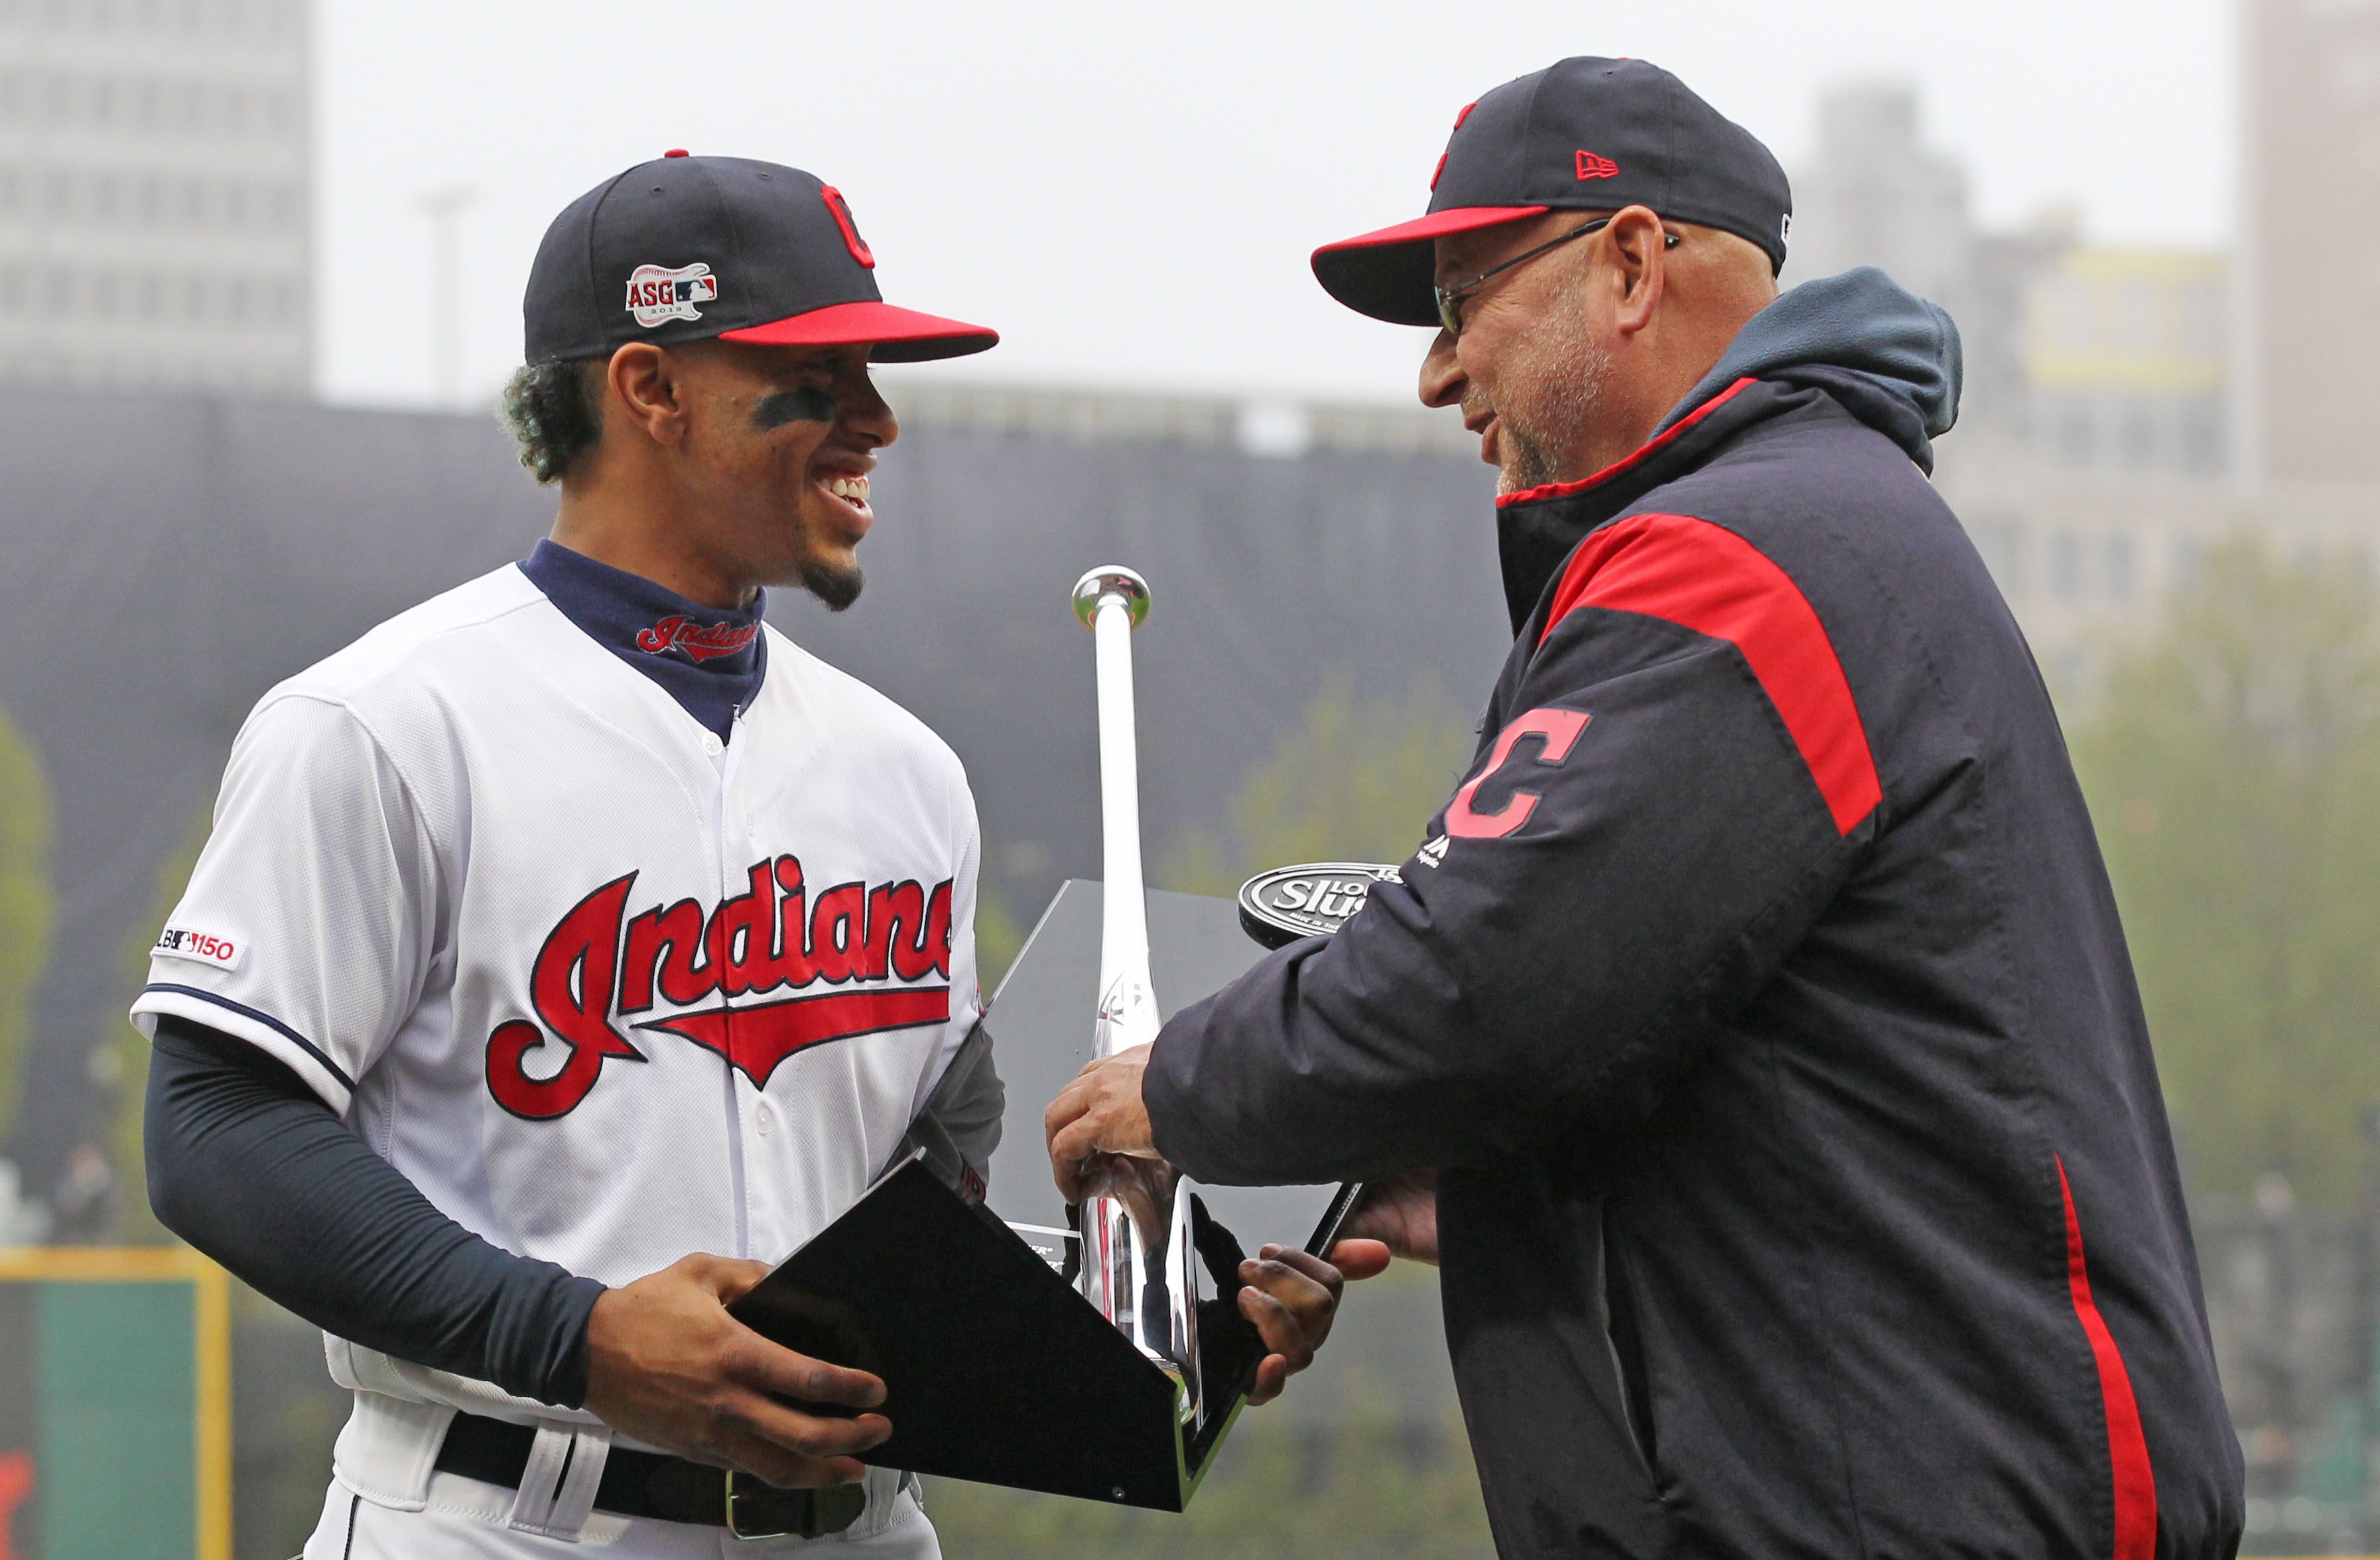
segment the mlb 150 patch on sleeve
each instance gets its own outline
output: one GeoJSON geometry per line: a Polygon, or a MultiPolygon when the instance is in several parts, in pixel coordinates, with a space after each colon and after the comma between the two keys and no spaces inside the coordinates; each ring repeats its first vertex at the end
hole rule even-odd
{"type": "Polygon", "coordinates": [[[152,949],[154,956],[187,959],[229,972],[238,970],[244,961],[246,946],[245,940],[186,926],[167,925],[152,949]]]}

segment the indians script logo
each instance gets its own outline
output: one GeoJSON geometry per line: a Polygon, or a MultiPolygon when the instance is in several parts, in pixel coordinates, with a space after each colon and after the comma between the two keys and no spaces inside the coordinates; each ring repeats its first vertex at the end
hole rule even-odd
{"type": "Polygon", "coordinates": [[[761,631],[759,622],[739,628],[723,622],[703,628],[683,615],[671,615],[638,634],[635,643],[640,650],[656,655],[678,648],[698,662],[735,654],[749,647],[761,631]]]}
{"type": "Polygon", "coordinates": [[[607,1060],[646,1061],[612,1021],[652,1010],[657,998],[683,1010],[717,997],[716,1005],[635,1024],[642,1032],[665,1032],[712,1050],[763,1088],[779,1062],[799,1050],[856,1036],[948,1022],[952,881],[926,890],[915,880],[873,887],[852,881],[808,894],[799,859],[784,854],[750,866],[747,891],[722,901],[708,913],[692,899],[626,915],[635,873],[596,889],[562,917],[536,956],[530,997],[539,1022],[511,1020],[491,1033],[486,1054],[488,1088],[504,1109],[528,1119],[550,1119],[570,1112],[587,1096],[607,1060]],[[853,987],[757,1001],[739,999],[816,986],[853,987]],[[939,974],[942,985],[868,985],[882,982],[921,982],[939,974]],[[565,1054],[558,1069],[549,1064],[553,1042],[565,1054]],[[526,1064],[533,1052],[543,1064],[533,1076],[526,1064]]]}
{"type": "Polygon", "coordinates": [[[649,263],[637,266],[627,282],[625,306],[642,327],[652,328],[671,320],[698,320],[701,316],[695,304],[715,300],[719,295],[719,282],[706,262],[697,262],[682,268],[667,268],[649,263]]]}

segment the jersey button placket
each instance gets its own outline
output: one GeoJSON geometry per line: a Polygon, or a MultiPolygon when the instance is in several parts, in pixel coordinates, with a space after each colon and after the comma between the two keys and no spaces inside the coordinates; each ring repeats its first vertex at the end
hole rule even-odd
{"type": "MultiPolygon", "coordinates": [[[[739,750],[707,728],[701,734],[702,750],[710,761],[715,782],[715,801],[710,818],[711,842],[721,895],[732,895],[743,886],[741,853],[730,849],[730,819],[741,816],[735,802],[739,750]]],[[[746,1160],[744,1101],[750,1084],[732,1064],[725,1069],[734,1190],[736,1202],[736,1255],[750,1257],[754,1215],[755,1175],[746,1160]]],[[[766,1128],[755,1121],[759,1135],[767,1136],[766,1128]]]]}

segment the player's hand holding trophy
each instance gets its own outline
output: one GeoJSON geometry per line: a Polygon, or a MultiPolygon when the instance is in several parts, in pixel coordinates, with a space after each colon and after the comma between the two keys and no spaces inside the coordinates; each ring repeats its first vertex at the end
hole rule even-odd
{"type": "MultiPolygon", "coordinates": [[[[885,1467],[1167,1510],[1183,1510],[1256,1383],[1268,1346],[1237,1304],[1243,1248],[1175,1167],[1146,1148],[1095,1154],[1078,1167],[1068,1227],[1005,1223],[945,1186],[918,1154],[895,1164],[858,1203],[731,1308],[740,1319],[800,1353],[867,1370],[885,1380],[892,1436],[863,1459],[885,1467]]],[[[1110,564],[1086,573],[1073,590],[1074,613],[1094,634],[1102,831],[1096,987],[1079,989],[1087,925],[1060,913],[1087,885],[1068,885],[1020,954],[992,1007],[1004,1076],[1055,1061],[1070,1075],[1085,1056],[1095,1065],[1154,1041],[1164,1020],[1153,982],[1148,906],[1142,865],[1132,640],[1149,610],[1148,585],[1133,570],[1110,564]],[[1080,1006],[1049,1008],[1011,998],[1015,987],[1062,969],[1080,1006]]],[[[1241,890],[1237,926],[1267,948],[1336,929],[1386,868],[1330,864],[1264,873],[1241,890]]],[[[1304,1244],[1325,1252],[1359,1189],[1342,1187],[1304,1244]]],[[[1038,1102],[1012,1085],[1015,1131],[1038,1138],[1038,1102]]],[[[1229,928],[1229,906],[1169,895],[1229,928]]]]}

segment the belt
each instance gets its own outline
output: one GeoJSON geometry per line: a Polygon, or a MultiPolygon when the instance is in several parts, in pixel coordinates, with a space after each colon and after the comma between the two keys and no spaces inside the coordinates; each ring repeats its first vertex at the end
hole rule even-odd
{"type": "MultiPolygon", "coordinates": [[[[866,1507],[865,1487],[855,1484],[808,1490],[782,1490],[750,1477],[678,1457],[614,1446],[608,1453],[592,1505],[615,1515],[726,1528],[735,1538],[816,1537],[850,1528],[866,1507]]],[[[433,1465],[437,1470],[517,1490],[538,1431],[533,1427],[458,1412],[451,1422],[433,1465]]]]}

